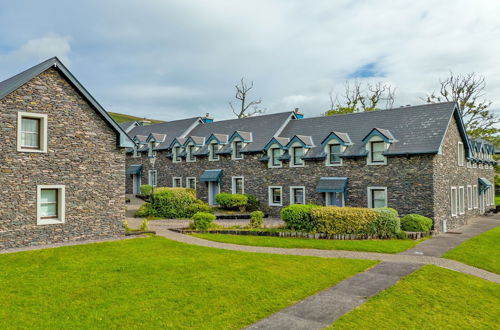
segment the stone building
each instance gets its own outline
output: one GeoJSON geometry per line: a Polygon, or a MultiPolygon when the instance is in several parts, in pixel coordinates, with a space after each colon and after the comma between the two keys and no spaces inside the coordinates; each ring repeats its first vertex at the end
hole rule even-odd
{"type": "Polygon", "coordinates": [[[210,204],[215,204],[215,195],[220,192],[246,193],[255,195],[262,204],[268,206],[271,214],[277,214],[282,206],[297,203],[313,203],[325,205],[372,207],[388,206],[397,209],[401,215],[416,213],[433,218],[435,229],[444,231],[466,223],[470,217],[484,213],[495,205],[492,185],[494,174],[493,146],[485,141],[472,141],[466,134],[457,103],[439,103],[377,111],[305,119],[298,111],[265,115],[241,119],[215,121],[206,117],[195,118],[133,128],[128,134],[140,145],[127,153],[127,193],[137,193],[141,183],[170,187],[190,187],[196,189],[198,197],[210,204]]]}
{"type": "Polygon", "coordinates": [[[64,66],[57,58],[52,58],[0,83],[0,136],[2,140],[0,147],[0,248],[6,248],[78,240],[112,237],[123,233],[122,221],[125,214],[125,148],[135,146],[130,138],[110,117],[107,113],[64,66]]]}

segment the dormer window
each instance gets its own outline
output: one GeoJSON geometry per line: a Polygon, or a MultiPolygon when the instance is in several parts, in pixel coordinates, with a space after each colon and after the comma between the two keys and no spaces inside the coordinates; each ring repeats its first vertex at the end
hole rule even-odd
{"type": "Polygon", "coordinates": [[[241,151],[243,147],[243,142],[239,141],[234,141],[233,144],[233,159],[243,159],[243,155],[241,152],[241,151]]]}
{"type": "Polygon", "coordinates": [[[188,145],[186,150],[187,156],[186,158],[188,162],[194,162],[195,160],[194,151],[195,153],[195,146],[193,145],[188,145]]]}
{"type": "Polygon", "coordinates": [[[342,165],[342,160],[340,156],[342,154],[343,150],[343,146],[339,143],[332,143],[327,145],[327,165],[334,166],[338,166],[342,165]]]}
{"type": "Polygon", "coordinates": [[[301,146],[295,146],[297,147],[292,147],[292,166],[299,167],[304,165],[304,161],[303,161],[302,157],[304,153],[303,149],[305,149],[301,146]]]}
{"type": "Polygon", "coordinates": [[[282,161],[279,159],[281,155],[281,148],[271,148],[270,151],[270,167],[281,167],[282,165],[282,161]]]}
{"type": "Polygon", "coordinates": [[[219,155],[216,153],[219,151],[219,147],[221,147],[216,143],[211,143],[209,146],[209,160],[211,161],[215,161],[219,160],[219,155]]]}
{"type": "Polygon", "coordinates": [[[154,157],[156,156],[156,152],[152,149],[155,147],[155,143],[152,141],[149,142],[148,157],[154,157]]]}
{"type": "Polygon", "coordinates": [[[181,147],[180,146],[176,146],[173,148],[172,161],[175,162],[181,162],[181,159],[180,155],[181,151],[181,147]]]}
{"type": "Polygon", "coordinates": [[[384,145],[384,141],[374,141],[370,142],[370,157],[371,163],[374,163],[381,164],[385,163],[385,157],[383,153],[385,149],[384,145]]]}

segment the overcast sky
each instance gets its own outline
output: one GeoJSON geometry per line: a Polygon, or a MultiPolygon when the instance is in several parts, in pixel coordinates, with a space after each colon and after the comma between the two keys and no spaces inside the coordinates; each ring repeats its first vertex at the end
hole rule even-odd
{"type": "Polygon", "coordinates": [[[438,80],[452,71],[459,73],[478,72],[487,78],[487,98],[493,100],[493,109],[500,109],[500,1],[423,1],[384,0],[362,1],[320,0],[310,1],[242,1],[96,0],[76,1],[72,0],[50,1],[0,0],[0,81],[54,55],[59,57],[82,83],[107,110],[165,120],[202,115],[208,112],[217,119],[234,118],[227,103],[234,97],[234,86],[242,76],[254,82],[253,97],[260,98],[268,113],[286,111],[298,107],[309,117],[319,115],[329,107],[328,93],[332,90],[340,92],[345,81],[354,78],[391,83],[397,89],[395,106],[422,103],[421,97],[438,87],[438,80]]]}

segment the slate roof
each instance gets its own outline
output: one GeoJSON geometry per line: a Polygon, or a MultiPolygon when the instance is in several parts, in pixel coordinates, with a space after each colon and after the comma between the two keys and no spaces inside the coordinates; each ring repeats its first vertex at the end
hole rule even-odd
{"type": "Polygon", "coordinates": [[[107,112],[93,97],[73,75],[63,64],[57,57],[52,57],[12,77],[0,82],[0,100],[6,96],[25,84],[32,79],[51,68],[55,69],[73,86],[101,117],[118,135],[118,145],[121,147],[132,147],[134,143],[124,130],[115,122],[107,112]]]}
{"type": "Polygon", "coordinates": [[[286,112],[250,117],[246,118],[216,121],[209,123],[200,124],[191,131],[189,135],[204,137],[208,138],[213,133],[231,136],[235,131],[252,132],[253,142],[248,144],[244,151],[248,152],[261,151],[269,141],[292,114],[291,110],[290,112],[286,112]]]}
{"type": "Polygon", "coordinates": [[[147,136],[151,133],[167,134],[165,140],[156,148],[160,150],[167,149],[175,138],[181,136],[190,127],[198,121],[199,121],[199,117],[194,117],[185,119],[166,122],[148,125],[140,126],[134,128],[127,134],[132,138],[136,135],[145,135],[147,136]]]}
{"type": "Polygon", "coordinates": [[[126,131],[130,128],[136,124],[136,121],[129,121],[125,122],[119,123],[118,124],[124,131],[126,131]]]}
{"type": "MultiPolygon", "coordinates": [[[[384,154],[389,155],[438,153],[447,128],[456,105],[453,101],[445,103],[430,104],[397,108],[386,110],[339,115],[291,120],[281,133],[280,137],[292,138],[296,135],[306,135],[311,137],[315,145],[319,145],[332,131],[347,133],[352,141],[352,145],[348,146],[345,152],[345,156],[357,156],[366,155],[365,144],[361,141],[373,128],[377,128],[390,131],[396,141],[389,148],[384,154]]],[[[309,156],[322,154],[319,146],[309,151],[309,156]]]]}

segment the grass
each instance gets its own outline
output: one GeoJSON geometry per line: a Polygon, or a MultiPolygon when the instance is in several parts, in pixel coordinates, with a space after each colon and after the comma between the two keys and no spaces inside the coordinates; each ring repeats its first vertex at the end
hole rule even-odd
{"type": "MultiPolygon", "coordinates": [[[[123,114],[111,112],[108,112],[113,119],[118,123],[126,122],[131,121],[139,121],[146,120],[142,117],[139,117],[123,114]]],[[[146,119],[147,120],[148,120],[152,123],[160,123],[164,121],[150,119],[146,119]]]]}
{"type": "Polygon", "coordinates": [[[396,253],[404,251],[420,243],[423,240],[327,240],[277,237],[228,235],[224,234],[208,234],[191,234],[194,236],[213,241],[243,245],[260,246],[286,248],[305,248],[329,250],[339,250],[362,251],[388,253],[396,253]]]}
{"type": "Polygon", "coordinates": [[[445,258],[452,259],[483,269],[500,274],[500,226],[499,226],[470,239],[466,241],[455,248],[447,252],[443,257],[445,258]]]}
{"type": "Polygon", "coordinates": [[[500,205],[500,196],[495,196],[495,203],[496,205],[500,205]]]}
{"type": "Polygon", "coordinates": [[[0,329],[34,329],[159,328],[234,329],[248,325],[371,266],[377,262],[362,260],[350,260],[248,253],[195,246],[176,242],[159,237],[150,237],[127,240],[0,255],[0,329]]]}
{"type": "Polygon", "coordinates": [[[332,325],[330,329],[439,329],[443,328],[456,329],[489,329],[498,328],[498,321],[500,317],[500,285],[479,278],[429,265],[404,278],[393,286],[370,299],[364,304],[339,319],[332,325]]]}

